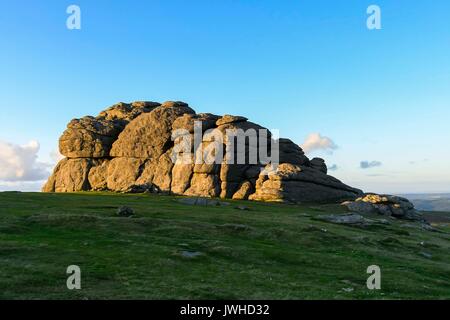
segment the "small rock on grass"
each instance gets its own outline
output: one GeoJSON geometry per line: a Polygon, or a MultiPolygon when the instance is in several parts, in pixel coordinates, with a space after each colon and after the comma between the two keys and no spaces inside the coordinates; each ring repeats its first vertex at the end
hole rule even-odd
{"type": "Polygon", "coordinates": [[[216,226],[219,228],[228,229],[236,231],[247,231],[253,229],[249,226],[244,224],[238,224],[229,223],[225,224],[216,226]]]}
{"type": "Polygon", "coordinates": [[[181,251],[180,253],[182,257],[186,258],[190,258],[190,259],[198,257],[202,255],[203,255],[203,253],[194,251],[181,251]]]}
{"type": "Polygon", "coordinates": [[[227,206],[231,205],[229,203],[216,200],[207,198],[197,197],[195,198],[183,198],[178,200],[179,203],[187,205],[200,206],[227,206]]]}
{"type": "Polygon", "coordinates": [[[135,213],[133,209],[129,207],[125,206],[121,206],[123,207],[119,207],[117,211],[117,215],[120,217],[130,217],[134,215],[135,213]]]}
{"type": "Polygon", "coordinates": [[[432,258],[432,254],[425,252],[420,252],[420,255],[424,257],[425,258],[430,259],[432,258]]]}
{"type": "Polygon", "coordinates": [[[358,225],[369,224],[370,220],[369,220],[358,214],[334,214],[336,215],[330,214],[332,215],[321,215],[316,218],[319,220],[321,220],[333,223],[340,224],[358,225]]]}

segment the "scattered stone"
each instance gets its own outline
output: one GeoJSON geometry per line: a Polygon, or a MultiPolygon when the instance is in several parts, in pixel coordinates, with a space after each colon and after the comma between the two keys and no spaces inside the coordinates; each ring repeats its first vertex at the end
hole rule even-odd
{"type": "Polygon", "coordinates": [[[123,217],[130,217],[134,215],[135,214],[133,209],[129,207],[125,206],[121,206],[123,207],[118,208],[117,213],[118,216],[123,217]]]}
{"type": "Polygon", "coordinates": [[[300,217],[310,218],[311,216],[312,215],[305,213],[301,213],[297,216],[300,217]]]}
{"type": "Polygon", "coordinates": [[[245,206],[238,206],[234,208],[236,208],[236,209],[244,211],[250,211],[250,208],[245,206]]]}
{"type": "Polygon", "coordinates": [[[229,203],[216,200],[212,199],[197,197],[199,198],[187,198],[179,199],[178,202],[186,205],[201,206],[227,206],[231,205],[229,203]]]}
{"type": "Polygon", "coordinates": [[[388,225],[389,225],[392,223],[386,219],[377,219],[376,221],[381,224],[388,225]]]}
{"type": "Polygon", "coordinates": [[[203,253],[194,251],[181,251],[180,253],[182,257],[191,259],[194,258],[198,257],[203,255],[203,253]]]}
{"type": "Polygon", "coordinates": [[[439,230],[433,227],[427,223],[421,223],[420,226],[422,229],[427,231],[434,232],[440,232],[439,230]]]}
{"type": "Polygon", "coordinates": [[[393,237],[388,237],[384,238],[378,241],[379,243],[391,245],[394,244],[401,244],[401,242],[397,239],[393,237]]]}
{"type": "Polygon", "coordinates": [[[138,185],[134,185],[130,187],[130,188],[126,190],[126,193],[151,193],[156,194],[161,193],[161,191],[158,186],[157,186],[152,183],[148,183],[146,184],[138,185]]]}
{"type": "Polygon", "coordinates": [[[219,228],[228,229],[235,231],[248,231],[252,229],[252,228],[246,225],[242,224],[233,224],[230,223],[221,225],[216,226],[219,228]]]}
{"type": "Polygon", "coordinates": [[[359,225],[367,225],[372,223],[372,221],[358,214],[343,214],[335,215],[331,214],[333,215],[321,215],[316,218],[316,219],[325,221],[338,224],[359,225]]]}
{"type": "Polygon", "coordinates": [[[189,247],[189,244],[183,243],[179,243],[178,246],[185,247],[189,247]]]}
{"type": "Polygon", "coordinates": [[[423,241],[422,241],[418,244],[421,246],[425,248],[440,248],[440,246],[436,244],[430,243],[423,241]]]}
{"type": "Polygon", "coordinates": [[[420,255],[428,259],[432,259],[433,255],[432,257],[432,254],[425,252],[420,252],[420,255]]]}

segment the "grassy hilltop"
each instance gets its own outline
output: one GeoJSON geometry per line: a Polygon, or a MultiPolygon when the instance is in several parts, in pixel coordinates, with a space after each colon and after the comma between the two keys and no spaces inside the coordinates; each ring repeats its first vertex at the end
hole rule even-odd
{"type": "Polygon", "coordinates": [[[366,227],[334,224],[320,220],[321,215],[345,213],[344,209],[338,205],[289,205],[228,201],[229,206],[193,206],[180,203],[176,197],[148,195],[128,195],[103,193],[55,194],[25,193],[0,193],[0,299],[257,299],[407,299],[450,298],[450,239],[449,214],[432,214],[437,232],[424,230],[419,223],[371,217],[376,222],[366,227]],[[74,264],[80,266],[82,273],[82,290],[69,291],[66,287],[66,267],[74,264]],[[380,265],[382,274],[382,290],[371,291],[366,288],[367,268],[371,264],[380,265]],[[127,219],[116,216],[117,208],[125,205],[135,209],[136,215],[127,219]],[[250,210],[242,210],[237,206],[245,206],[250,210]]]}

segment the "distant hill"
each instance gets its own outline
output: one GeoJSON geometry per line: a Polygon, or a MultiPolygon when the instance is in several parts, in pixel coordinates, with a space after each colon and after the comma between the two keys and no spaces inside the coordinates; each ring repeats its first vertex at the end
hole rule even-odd
{"type": "Polygon", "coordinates": [[[446,193],[442,194],[407,194],[401,195],[407,198],[414,203],[415,207],[419,210],[424,211],[450,211],[450,193],[446,193]]]}

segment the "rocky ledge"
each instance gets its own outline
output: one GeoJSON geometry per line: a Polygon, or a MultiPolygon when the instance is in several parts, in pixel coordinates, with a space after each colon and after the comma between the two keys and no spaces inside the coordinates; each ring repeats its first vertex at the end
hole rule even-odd
{"type": "MultiPolygon", "coordinates": [[[[174,159],[175,145],[172,136],[173,130],[184,129],[189,135],[193,135],[195,121],[201,121],[201,148],[211,144],[210,135],[205,133],[212,130],[220,132],[256,129],[265,129],[243,117],[230,115],[220,116],[207,113],[198,114],[184,102],[174,102],[170,101],[165,103],[147,102],[119,103],[103,111],[96,117],[88,116],[70,121],[59,142],[60,153],[66,157],[58,163],[52,175],[43,188],[44,192],[107,191],[122,192],[164,192],[181,195],[201,197],[214,197],[295,203],[312,201],[331,202],[354,200],[362,195],[362,191],[351,187],[331,176],[327,175],[327,167],[323,159],[308,159],[300,147],[288,139],[279,139],[279,166],[274,170],[272,164],[247,162],[239,164],[229,164],[226,159],[235,158],[239,152],[232,149],[233,154],[224,153],[222,163],[187,163],[181,159],[194,157],[198,151],[194,148],[188,153],[174,159]]],[[[258,140],[265,139],[268,145],[274,143],[269,132],[267,137],[258,136],[258,140]]]]}
{"type": "Polygon", "coordinates": [[[362,196],[353,201],[347,201],[341,204],[344,206],[351,212],[375,214],[406,220],[421,221],[425,222],[420,212],[415,209],[413,204],[408,199],[401,197],[389,195],[381,195],[370,193],[362,196]]]}

